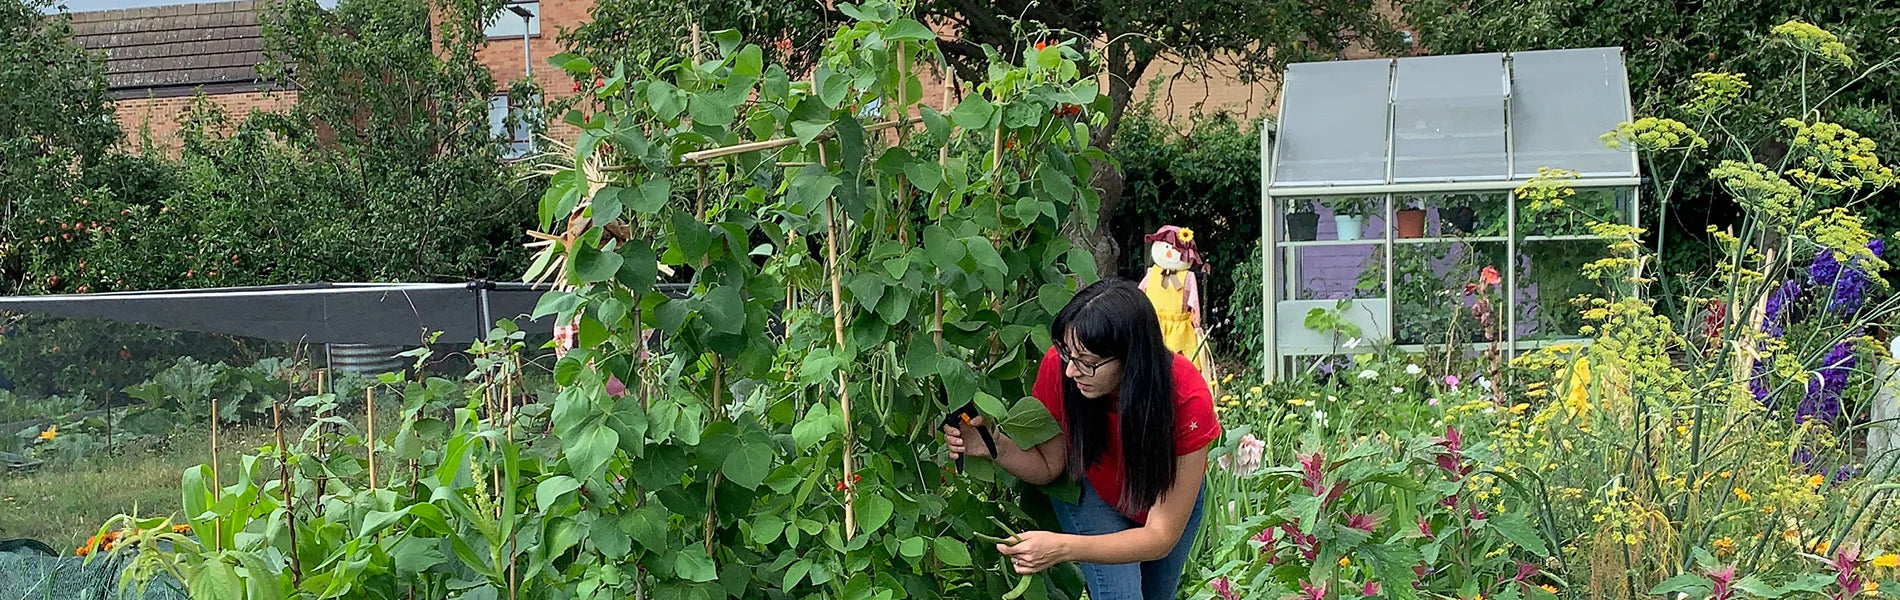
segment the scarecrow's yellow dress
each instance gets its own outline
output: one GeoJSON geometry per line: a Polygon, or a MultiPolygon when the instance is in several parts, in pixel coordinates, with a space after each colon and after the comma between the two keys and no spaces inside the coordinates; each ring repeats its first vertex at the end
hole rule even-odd
{"type": "Polygon", "coordinates": [[[1156,310],[1165,343],[1170,350],[1185,355],[1204,376],[1208,376],[1209,354],[1192,314],[1199,311],[1197,281],[1193,272],[1168,270],[1156,265],[1151,265],[1140,286],[1156,310]]]}

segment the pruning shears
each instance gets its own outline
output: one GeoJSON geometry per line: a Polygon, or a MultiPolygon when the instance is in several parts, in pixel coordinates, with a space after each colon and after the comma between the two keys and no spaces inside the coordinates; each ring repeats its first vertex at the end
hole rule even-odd
{"type": "MultiPolygon", "coordinates": [[[[943,421],[943,425],[953,427],[959,427],[970,424],[973,418],[981,416],[973,401],[947,414],[943,421]]],[[[987,426],[976,426],[975,430],[981,438],[991,457],[997,456],[997,449],[994,439],[987,426]]],[[[957,470],[960,474],[964,472],[964,456],[959,454],[955,460],[957,470]]]]}

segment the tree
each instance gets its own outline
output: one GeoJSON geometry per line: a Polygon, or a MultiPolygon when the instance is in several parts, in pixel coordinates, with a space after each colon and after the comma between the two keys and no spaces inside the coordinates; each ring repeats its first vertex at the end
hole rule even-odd
{"type": "MultiPolygon", "coordinates": [[[[1421,42],[1436,54],[1609,46],[1624,47],[1636,114],[1678,118],[1707,137],[1713,146],[1743,149],[1761,163],[1774,164],[1787,150],[1779,117],[1795,114],[1812,121],[1811,108],[1821,100],[1802,91],[1841,89],[1822,117],[1859,132],[1888,149],[1900,143],[1900,125],[1891,102],[1900,92],[1900,71],[1879,68],[1858,58],[1900,56],[1900,41],[1894,23],[1900,23],[1900,7],[1878,0],[1827,2],[1724,0],[1701,1],[1623,0],[1590,3],[1544,0],[1527,3],[1474,3],[1461,0],[1404,0],[1404,15],[1419,28],[1421,42]],[[1852,65],[1826,68],[1763,42],[1773,27],[1798,17],[1840,35],[1852,65]],[[1691,83],[1696,72],[1740,72],[1750,84],[1729,127],[1714,129],[1688,107],[1698,91],[1691,83]]],[[[1671,273],[1707,263],[1707,228],[1738,226],[1742,211],[1707,178],[1680,182],[1689,188],[1661,211],[1645,210],[1652,217],[1664,215],[1649,236],[1664,235],[1664,268],[1671,273]]],[[[1877,230],[1892,231],[1900,225],[1900,194],[1890,189],[1860,208],[1877,230]]],[[[1682,172],[1708,172],[1717,153],[1706,153],[1687,164],[1682,172]]],[[[1666,178],[1671,173],[1645,173],[1666,178]]]]}
{"type": "Polygon", "coordinates": [[[10,294],[24,286],[27,275],[21,256],[30,238],[19,228],[24,203],[32,199],[71,198],[80,187],[79,176],[87,167],[98,164],[122,135],[109,102],[103,61],[87,52],[74,41],[69,19],[63,14],[49,16],[44,13],[52,0],[0,0],[0,112],[8,116],[0,121],[0,294],[10,294]]]}
{"type": "MultiPolygon", "coordinates": [[[[947,63],[961,81],[983,81],[986,68],[998,59],[1014,60],[1036,42],[1070,38],[1104,54],[1105,63],[1088,66],[1092,76],[1106,69],[1112,105],[1105,128],[1091,133],[1091,144],[1108,149],[1134,96],[1133,85],[1158,61],[1177,62],[1192,70],[1231,66],[1248,82],[1276,77],[1288,63],[1337,58],[1354,46],[1383,51],[1397,48],[1401,37],[1374,0],[1277,0],[1243,3],[1203,0],[1152,2],[1137,0],[917,0],[918,19],[956,32],[936,39],[947,63]]],[[[809,65],[822,41],[840,24],[849,22],[850,4],[825,2],[756,0],[688,5],[662,0],[600,0],[592,22],[563,35],[570,47],[600,64],[613,64],[615,58],[631,61],[641,55],[676,56],[683,52],[693,23],[705,31],[736,29],[746,38],[772,48],[794,69],[809,65]]],[[[1115,165],[1100,165],[1091,180],[1102,193],[1099,222],[1106,223],[1121,203],[1123,175],[1115,165]]],[[[1102,272],[1111,272],[1119,264],[1120,246],[1103,227],[1070,233],[1091,249],[1102,272]]]]}

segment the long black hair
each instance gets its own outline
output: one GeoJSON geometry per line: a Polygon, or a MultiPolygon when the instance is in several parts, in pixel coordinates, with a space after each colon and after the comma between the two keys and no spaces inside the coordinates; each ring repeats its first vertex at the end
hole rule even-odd
{"type": "Polygon", "coordinates": [[[1083,349],[1102,357],[1116,359],[1121,366],[1121,382],[1112,407],[1105,404],[1108,398],[1092,400],[1082,395],[1075,382],[1064,374],[1062,379],[1066,422],[1069,432],[1069,472],[1071,479],[1080,479],[1089,467],[1099,463],[1107,450],[1109,409],[1120,413],[1124,479],[1120,507],[1131,514],[1148,510],[1174,482],[1176,476],[1173,354],[1165,345],[1156,312],[1147,297],[1134,284],[1123,280],[1103,280],[1085,287],[1054,317],[1050,335],[1071,356],[1083,349]],[[1071,335],[1083,348],[1066,348],[1071,335]]]}

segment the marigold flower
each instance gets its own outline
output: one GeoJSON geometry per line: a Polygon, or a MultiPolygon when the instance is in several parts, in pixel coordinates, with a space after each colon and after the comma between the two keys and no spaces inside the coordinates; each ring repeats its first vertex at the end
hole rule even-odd
{"type": "Polygon", "coordinates": [[[1875,558],[1870,562],[1874,566],[1884,568],[1893,568],[1900,567],[1900,556],[1893,553],[1886,553],[1875,558]]]}
{"type": "Polygon", "coordinates": [[[55,424],[39,434],[39,439],[46,441],[54,440],[58,433],[58,429],[55,424]]]}

